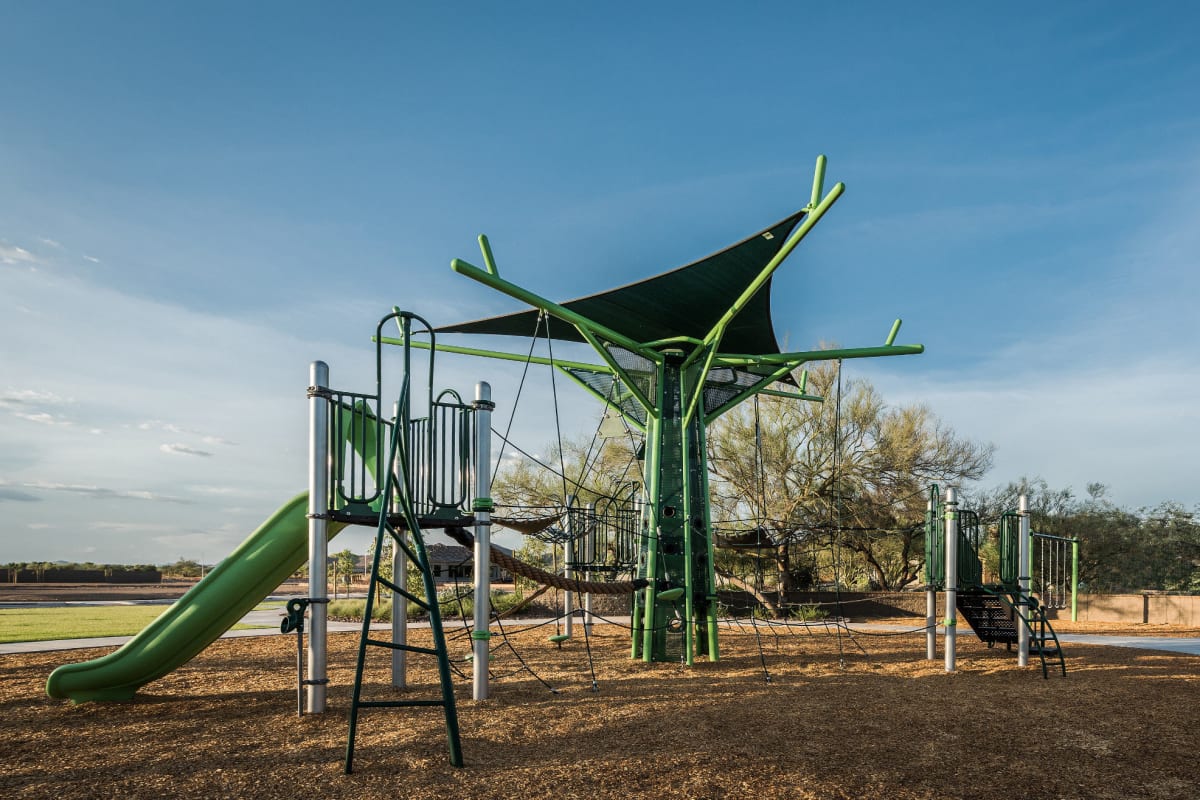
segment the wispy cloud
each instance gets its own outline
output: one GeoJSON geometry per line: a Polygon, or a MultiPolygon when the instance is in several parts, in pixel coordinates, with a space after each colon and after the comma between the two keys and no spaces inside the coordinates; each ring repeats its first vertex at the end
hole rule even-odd
{"type": "Polygon", "coordinates": [[[13,413],[16,417],[40,424],[56,426],[69,426],[73,424],[70,420],[61,417],[57,417],[49,412],[37,412],[31,413],[18,411],[13,413]]]}
{"type": "Polygon", "coordinates": [[[58,412],[59,408],[73,404],[73,400],[61,397],[52,393],[33,390],[8,390],[0,394],[0,408],[8,409],[16,417],[38,424],[53,426],[70,426],[74,421],[58,412]]]}
{"type": "Polygon", "coordinates": [[[148,522],[97,521],[87,524],[88,529],[102,531],[135,532],[153,532],[160,531],[164,528],[163,524],[148,522]]]}
{"type": "MultiPolygon", "coordinates": [[[[136,426],[141,430],[148,431],[155,430],[188,436],[196,436],[204,443],[210,445],[220,445],[235,446],[237,443],[216,435],[208,434],[181,426],[174,423],[156,419],[143,422],[136,426]]],[[[206,456],[212,453],[205,453],[206,456]]]]}
{"type": "Polygon", "coordinates": [[[0,263],[12,265],[24,264],[33,265],[37,265],[42,263],[41,259],[29,251],[21,247],[3,242],[0,242],[0,263]]]}
{"type": "Polygon", "coordinates": [[[57,241],[49,238],[41,237],[37,240],[50,247],[57,249],[62,249],[63,245],[57,241]]]}
{"type": "Polygon", "coordinates": [[[125,499],[188,505],[194,505],[195,501],[180,497],[160,494],[143,490],[121,490],[93,485],[61,483],[42,481],[12,483],[0,480],[0,489],[7,487],[17,487],[39,491],[52,491],[85,496],[101,499],[125,499]]]}
{"type": "Polygon", "coordinates": [[[192,448],[180,443],[163,443],[159,448],[163,453],[203,457],[210,457],[214,454],[210,452],[192,448]]]}
{"type": "Polygon", "coordinates": [[[86,255],[82,256],[84,260],[88,261],[92,263],[103,263],[102,260],[96,257],[84,254],[86,255]]]}
{"type": "Polygon", "coordinates": [[[25,492],[0,486],[0,502],[5,501],[28,502],[38,502],[42,499],[25,492]]]}
{"type": "Polygon", "coordinates": [[[25,389],[27,390],[7,390],[0,393],[0,406],[10,407],[15,406],[60,406],[74,403],[73,399],[63,398],[52,393],[25,389]]]}

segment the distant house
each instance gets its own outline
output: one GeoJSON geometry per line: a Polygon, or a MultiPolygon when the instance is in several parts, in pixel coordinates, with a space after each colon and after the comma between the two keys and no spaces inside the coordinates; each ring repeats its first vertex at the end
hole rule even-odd
{"type": "MultiPolygon", "coordinates": [[[[474,579],[473,552],[462,546],[434,543],[427,545],[427,553],[435,582],[440,583],[459,581],[468,582],[474,579]]],[[[490,566],[490,581],[498,583],[512,582],[512,574],[493,563],[490,566]]],[[[513,550],[493,545],[498,550],[511,558],[513,550]]]]}
{"type": "MultiPolygon", "coordinates": [[[[458,545],[435,543],[425,545],[432,572],[436,583],[445,583],[457,581],[467,583],[472,582],[474,574],[473,553],[468,549],[458,545]]],[[[512,574],[493,563],[490,565],[491,581],[495,583],[510,583],[513,579],[512,574]]],[[[362,575],[369,575],[371,567],[370,556],[364,555],[358,559],[362,575]]],[[[497,549],[506,555],[511,557],[513,553],[511,549],[493,545],[497,549]]]]}

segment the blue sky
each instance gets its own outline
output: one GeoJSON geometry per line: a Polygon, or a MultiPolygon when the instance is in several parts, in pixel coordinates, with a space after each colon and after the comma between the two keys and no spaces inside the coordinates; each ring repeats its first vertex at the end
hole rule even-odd
{"type": "MultiPolygon", "coordinates": [[[[0,561],[56,558],[119,561],[217,560],[305,482],[307,363],[321,357],[344,389],[370,385],[373,324],[396,303],[441,324],[514,309],[514,303],[450,272],[451,257],[478,260],[473,237],[486,231],[505,276],[560,300],[628,282],[692,260],[739,239],[807,203],[814,156],[829,155],[829,181],[845,181],[847,193],[775,279],[775,327],[792,347],[878,344],[895,316],[906,319],[900,341],[925,343],[925,356],[848,364],[848,374],[871,378],[892,402],[924,402],[961,433],[998,446],[988,486],[1038,474],[1057,487],[1106,482],[1120,504],[1198,503],[1197,357],[1192,342],[1200,248],[1200,59],[1193,41],[1200,14],[1188,3],[1114,4],[859,4],[819,10],[800,3],[508,4],[46,3],[9,6],[0,58],[0,364],[0,561]]],[[[438,381],[467,393],[476,379],[492,380],[503,416],[517,377],[512,367],[448,359],[438,381]]],[[[535,450],[551,439],[546,398],[522,400],[516,428],[535,450]]],[[[597,406],[567,389],[568,430],[591,430],[597,406]]]]}

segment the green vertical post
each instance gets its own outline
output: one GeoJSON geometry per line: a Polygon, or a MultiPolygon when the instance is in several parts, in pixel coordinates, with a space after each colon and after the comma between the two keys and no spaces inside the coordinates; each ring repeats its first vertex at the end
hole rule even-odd
{"type": "Polygon", "coordinates": [[[1072,540],[1072,572],[1071,595],[1071,622],[1078,622],[1078,605],[1079,561],[1080,543],[1078,539],[1072,540]]]}
{"type": "MultiPolygon", "coordinates": [[[[695,642],[694,605],[694,595],[695,577],[693,547],[692,496],[691,452],[692,444],[691,425],[687,424],[683,418],[687,414],[682,412],[682,406],[686,404],[686,397],[681,390],[681,472],[683,477],[681,510],[684,557],[684,620],[683,635],[684,661],[689,666],[694,665],[695,642]]],[[[703,424],[700,416],[693,416],[693,421],[703,424]]],[[[681,389],[685,385],[681,377],[681,389]]]]}
{"type": "Polygon", "coordinates": [[[707,644],[706,653],[710,661],[718,661],[720,657],[717,627],[718,623],[718,599],[716,593],[715,555],[712,531],[711,510],[708,478],[706,440],[706,425],[700,424],[697,429],[699,439],[698,452],[705,456],[700,472],[701,496],[704,500],[703,505],[702,522],[704,527],[706,567],[704,579],[706,583],[706,604],[705,608],[707,644]]]}

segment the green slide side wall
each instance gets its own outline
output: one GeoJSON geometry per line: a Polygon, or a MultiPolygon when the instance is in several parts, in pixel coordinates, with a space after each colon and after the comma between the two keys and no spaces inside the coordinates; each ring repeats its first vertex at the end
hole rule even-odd
{"type": "MultiPolygon", "coordinates": [[[[130,700],[140,687],[163,676],[192,659],[263,600],[308,560],[308,495],[306,491],[284,504],[210,573],[123,647],[98,659],[59,667],[47,678],[47,695],[76,702],[130,700]]],[[[345,526],[329,525],[330,539],[345,526]]]]}

